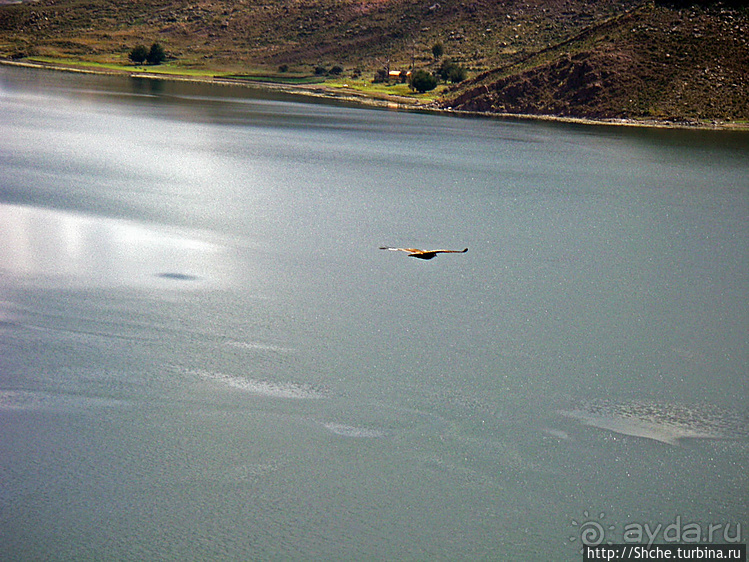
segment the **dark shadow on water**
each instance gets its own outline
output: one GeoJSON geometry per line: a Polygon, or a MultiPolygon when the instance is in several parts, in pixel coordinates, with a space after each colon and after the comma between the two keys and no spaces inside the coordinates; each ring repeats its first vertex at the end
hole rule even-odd
{"type": "Polygon", "coordinates": [[[165,273],[160,273],[155,276],[162,278],[179,281],[195,281],[199,279],[199,277],[193,275],[181,273],[171,272],[163,272],[165,273]]]}

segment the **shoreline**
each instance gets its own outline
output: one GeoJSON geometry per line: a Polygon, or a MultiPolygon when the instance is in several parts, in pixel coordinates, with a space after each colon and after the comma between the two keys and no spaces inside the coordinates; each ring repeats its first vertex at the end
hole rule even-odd
{"type": "Polygon", "coordinates": [[[188,82],[229,86],[235,86],[251,89],[278,92],[291,95],[355,103],[359,105],[392,109],[427,110],[438,112],[446,111],[431,107],[418,101],[400,96],[368,95],[353,89],[347,89],[319,84],[288,84],[248,79],[205,75],[195,75],[172,73],[149,72],[145,70],[133,71],[129,70],[101,69],[72,65],[23,60],[0,59],[0,65],[12,66],[31,69],[44,70],[106,76],[118,76],[180,82],[188,82]]]}
{"type": "Polygon", "coordinates": [[[463,117],[511,120],[534,121],[575,124],[593,126],[631,127],[657,129],[675,129],[699,131],[729,131],[744,132],[749,131],[749,123],[735,123],[723,121],[707,123],[652,120],[640,120],[628,118],[615,118],[599,119],[579,117],[527,114],[472,112],[437,107],[433,102],[423,103],[418,100],[395,95],[381,94],[376,95],[364,93],[352,88],[334,87],[323,84],[287,84],[217,76],[162,73],[156,72],[90,68],[81,66],[22,60],[0,59],[2,65],[33,69],[98,75],[123,76],[171,81],[191,82],[244,87],[250,89],[273,91],[296,96],[351,103],[364,107],[422,112],[463,117]]]}

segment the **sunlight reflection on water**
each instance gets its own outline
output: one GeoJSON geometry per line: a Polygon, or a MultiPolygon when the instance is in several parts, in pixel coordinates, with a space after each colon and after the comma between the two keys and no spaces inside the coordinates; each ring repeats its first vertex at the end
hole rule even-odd
{"type": "Polygon", "coordinates": [[[86,215],[30,206],[1,204],[0,209],[0,228],[4,233],[4,242],[0,250],[0,270],[14,277],[44,281],[65,282],[78,287],[105,287],[118,286],[162,288],[222,288],[233,284],[237,274],[238,264],[227,246],[209,239],[208,235],[125,220],[86,215]]]}

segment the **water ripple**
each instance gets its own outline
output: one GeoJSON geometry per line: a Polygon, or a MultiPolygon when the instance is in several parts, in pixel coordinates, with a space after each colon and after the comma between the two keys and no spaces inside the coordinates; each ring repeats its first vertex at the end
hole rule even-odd
{"type": "Polygon", "coordinates": [[[203,379],[217,382],[232,388],[263,396],[304,400],[305,399],[320,399],[325,397],[325,393],[320,389],[308,384],[285,381],[276,381],[260,380],[247,377],[216,372],[201,371],[197,373],[203,379]]]}

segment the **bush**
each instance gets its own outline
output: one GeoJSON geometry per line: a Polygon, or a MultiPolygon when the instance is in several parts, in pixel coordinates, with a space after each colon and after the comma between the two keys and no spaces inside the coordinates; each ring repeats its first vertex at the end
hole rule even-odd
{"type": "Polygon", "coordinates": [[[448,72],[447,80],[453,83],[458,83],[464,81],[467,77],[467,73],[466,69],[458,65],[454,65],[448,72]]]}
{"type": "Polygon", "coordinates": [[[331,68],[330,73],[331,75],[335,75],[337,76],[342,74],[344,70],[341,66],[337,65],[331,68]]]}
{"type": "Polygon", "coordinates": [[[413,72],[411,76],[410,85],[411,88],[421,93],[435,89],[438,82],[437,77],[425,70],[420,69],[413,72]]]}
{"type": "Polygon", "coordinates": [[[388,71],[385,69],[378,69],[375,74],[373,81],[373,83],[383,83],[388,81],[388,71]]]}
{"type": "Polygon", "coordinates": [[[453,62],[449,59],[445,59],[442,64],[439,70],[439,76],[446,82],[456,83],[465,80],[467,76],[467,72],[465,68],[453,62]]]}
{"type": "Polygon", "coordinates": [[[432,53],[435,59],[438,59],[443,55],[444,51],[443,43],[439,42],[432,46],[432,53]]]}
{"type": "Polygon", "coordinates": [[[154,43],[151,47],[146,58],[149,64],[156,65],[161,64],[166,58],[166,54],[162,46],[158,43],[154,43]]]}
{"type": "Polygon", "coordinates": [[[137,65],[141,64],[148,58],[149,52],[147,48],[143,45],[138,45],[132,49],[128,56],[133,63],[137,65]]]}

